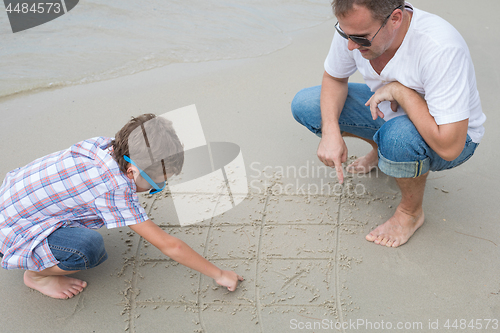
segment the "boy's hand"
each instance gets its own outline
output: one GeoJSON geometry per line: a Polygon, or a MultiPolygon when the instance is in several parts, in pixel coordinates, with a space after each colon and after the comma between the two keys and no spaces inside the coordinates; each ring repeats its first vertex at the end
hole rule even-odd
{"type": "Polygon", "coordinates": [[[244,279],[236,273],[232,271],[222,270],[221,271],[221,275],[220,277],[215,279],[215,282],[220,285],[227,288],[229,291],[233,291],[237,288],[238,282],[239,281],[243,281],[244,279]]]}

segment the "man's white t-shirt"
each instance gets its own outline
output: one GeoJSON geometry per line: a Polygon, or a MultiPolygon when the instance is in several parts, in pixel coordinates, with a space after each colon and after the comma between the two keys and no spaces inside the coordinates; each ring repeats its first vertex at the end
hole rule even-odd
{"type": "MultiPolygon", "coordinates": [[[[484,133],[483,124],[487,118],[482,111],[479,95],[477,89],[474,69],[468,48],[463,38],[453,26],[440,17],[415,8],[409,29],[401,45],[394,56],[379,75],[375,71],[368,60],[364,58],[358,50],[349,51],[347,46],[348,41],[336,33],[333,39],[330,50],[324,65],[326,72],[330,75],[337,78],[347,78],[359,70],[369,88],[374,92],[385,84],[396,81],[418,92],[426,101],[430,112],[438,125],[447,124],[469,119],[468,134],[474,142],[479,143],[484,133]]],[[[400,106],[397,112],[393,112],[390,107],[390,102],[386,101],[379,105],[380,110],[384,113],[386,121],[394,117],[406,114],[400,106]]]]}

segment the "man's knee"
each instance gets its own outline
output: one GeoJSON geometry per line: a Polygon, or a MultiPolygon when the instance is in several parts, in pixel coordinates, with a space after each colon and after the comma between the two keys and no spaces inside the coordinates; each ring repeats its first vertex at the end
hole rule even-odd
{"type": "Polygon", "coordinates": [[[305,88],[299,91],[295,96],[291,104],[291,108],[292,114],[296,121],[306,126],[306,121],[311,116],[321,112],[320,105],[320,87],[312,87],[310,88],[305,88]]]}
{"type": "Polygon", "coordinates": [[[399,116],[388,121],[377,131],[374,137],[374,141],[377,143],[380,154],[387,159],[396,162],[405,162],[422,160],[426,158],[427,145],[413,124],[407,116],[399,116]]]}

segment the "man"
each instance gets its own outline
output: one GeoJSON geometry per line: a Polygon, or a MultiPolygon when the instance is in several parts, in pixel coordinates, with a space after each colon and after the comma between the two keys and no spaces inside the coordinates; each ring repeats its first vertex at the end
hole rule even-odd
{"type": "Polygon", "coordinates": [[[403,0],[334,0],[332,6],[338,21],[330,50],[325,62],[325,71],[321,86],[303,89],[295,97],[292,103],[292,111],[295,119],[322,138],[316,154],[326,166],[335,167],[339,183],[343,182],[342,163],[347,161],[347,149],[343,136],[359,137],[372,145],[373,150],[347,167],[348,172],[367,173],[377,166],[383,172],[395,178],[403,196],[393,216],[366,236],[366,240],[389,247],[397,247],[405,243],[424,222],[422,203],[426,179],[430,170],[437,171],[453,168],[463,163],[472,156],[484,133],[483,124],[486,118],[482,111],[473,66],[467,45],[455,28],[437,16],[414,8],[403,0]],[[348,83],[348,79],[358,69],[367,84],[348,83]]]}

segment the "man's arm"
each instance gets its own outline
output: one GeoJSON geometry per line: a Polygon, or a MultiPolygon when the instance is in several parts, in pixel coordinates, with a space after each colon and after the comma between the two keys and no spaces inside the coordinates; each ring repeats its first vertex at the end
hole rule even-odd
{"type": "Polygon", "coordinates": [[[434,119],[430,113],[426,102],[417,92],[404,86],[398,82],[392,82],[377,90],[365,105],[370,106],[373,119],[376,119],[381,113],[377,105],[383,101],[390,101],[394,111],[398,104],[402,107],[426,143],[442,158],[448,161],[452,161],[458,157],[462,151],[464,147],[467,135],[468,123],[468,119],[453,123],[441,125],[437,125],[434,119]]]}
{"type": "Polygon", "coordinates": [[[347,148],[342,137],[338,121],[346,100],[348,91],[348,78],[343,79],[335,78],[324,72],[322,83],[321,95],[320,99],[322,123],[322,136],[317,153],[318,157],[326,166],[335,167],[339,182],[343,183],[343,176],[342,163],[347,160],[347,148]]]}
{"type": "Polygon", "coordinates": [[[128,226],[135,232],[160,250],[162,253],[183,265],[193,269],[215,280],[218,284],[228,288],[229,291],[233,291],[237,288],[238,280],[243,281],[242,277],[232,271],[221,270],[200,255],[180,239],[172,236],[167,233],[150,220],[141,223],[128,226]]]}

